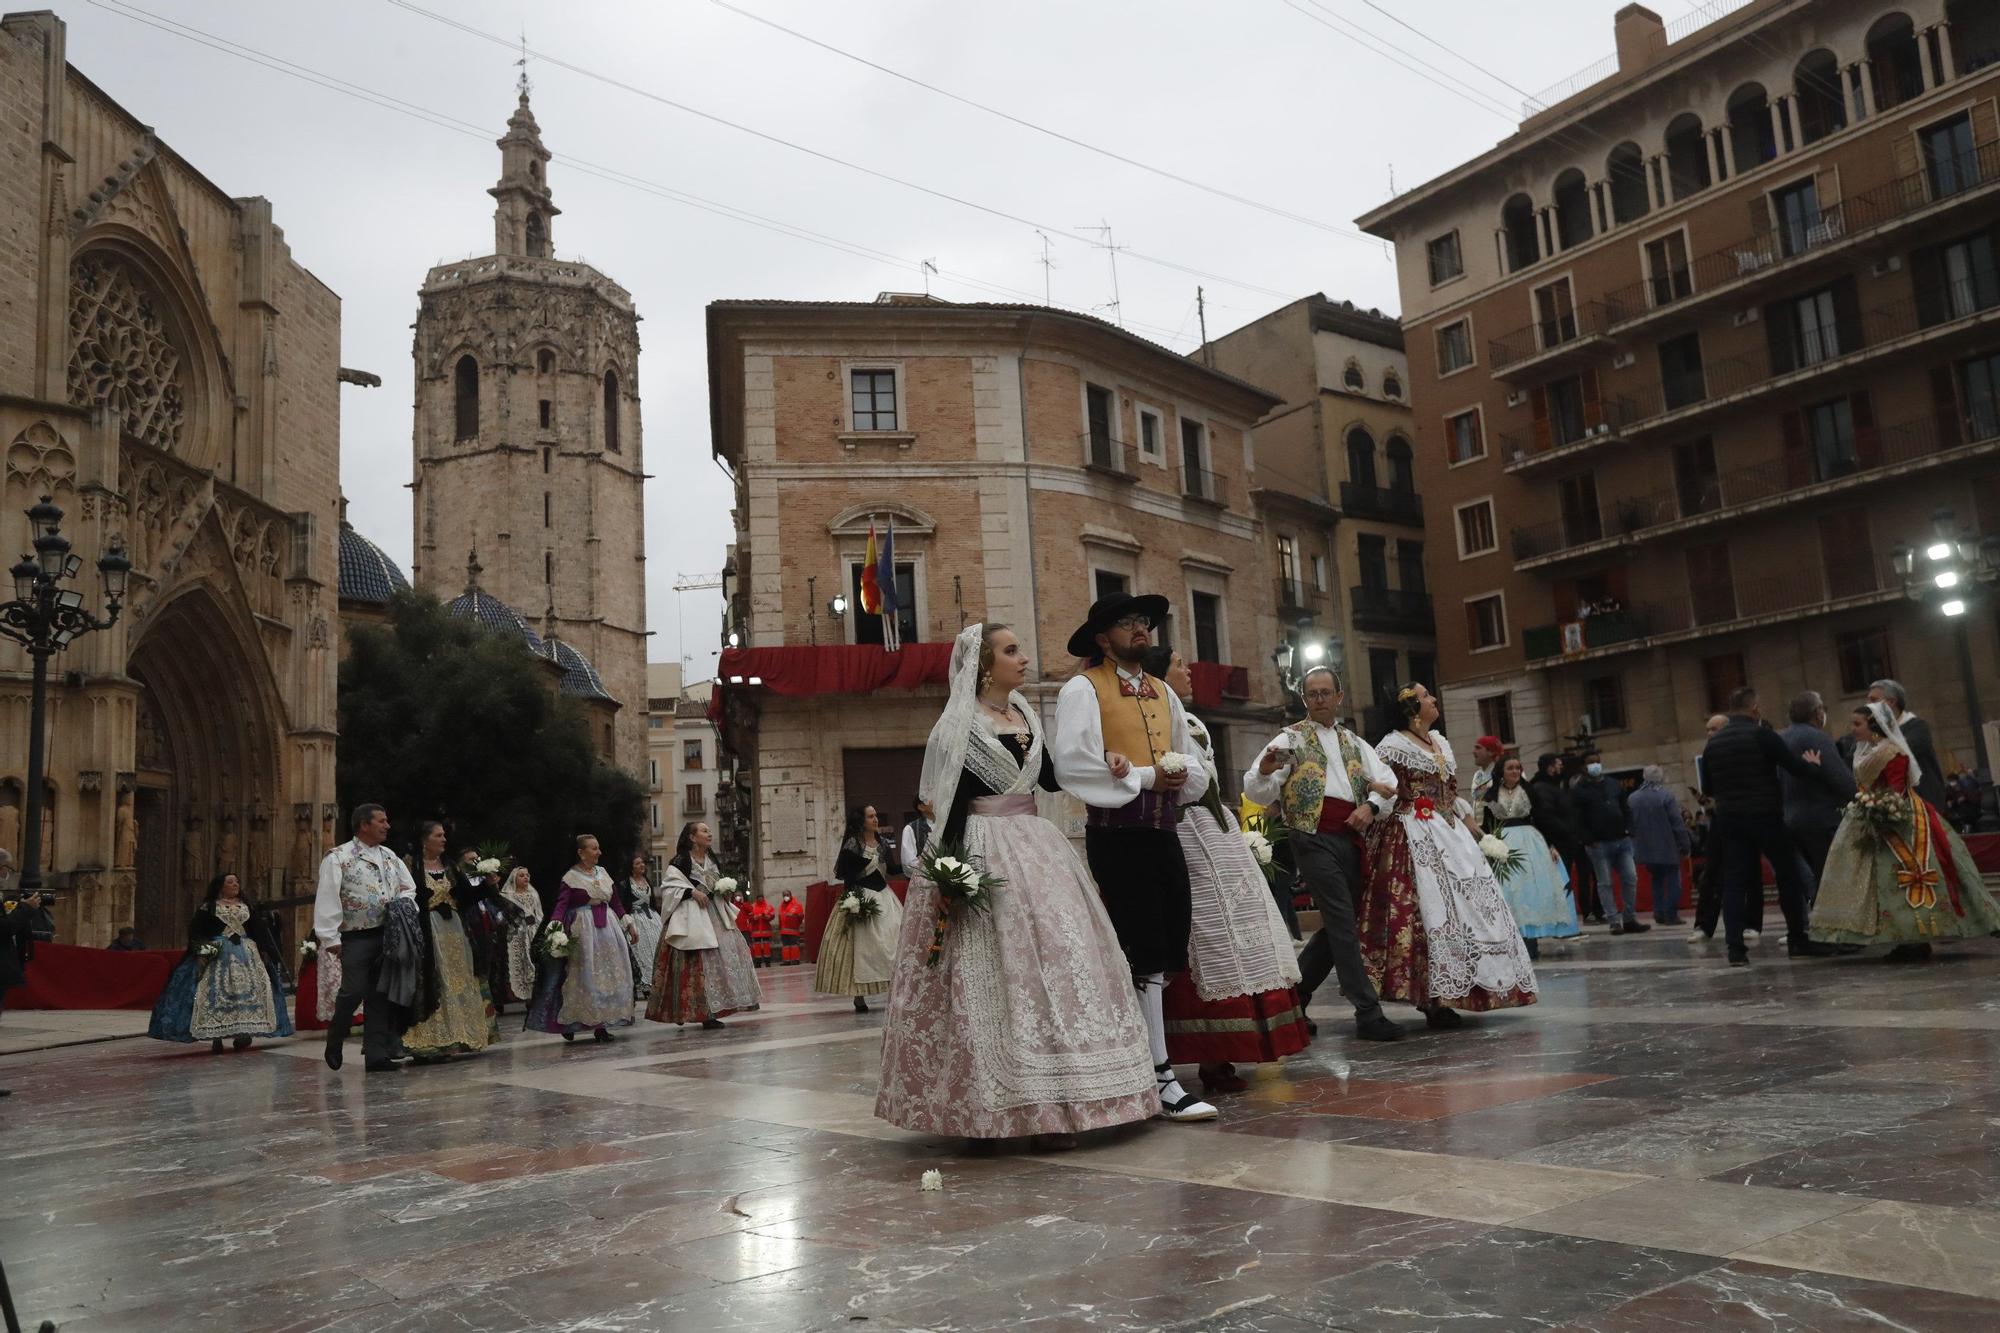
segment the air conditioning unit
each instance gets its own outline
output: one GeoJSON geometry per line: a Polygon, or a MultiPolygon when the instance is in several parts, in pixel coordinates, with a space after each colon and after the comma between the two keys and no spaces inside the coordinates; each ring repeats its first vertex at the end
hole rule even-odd
{"type": "Polygon", "coordinates": [[[1524,396],[1522,392],[1517,390],[1510,390],[1507,395],[1506,404],[1509,408],[1514,408],[1520,406],[1524,400],[1524,396]]]}
{"type": "Polygon", "coordinates": [[[1900,255],[1893,254],[1877,262],[1872,267],[1872,276],[1881,277],[1900,271],[1902,267],[1902,261],[1900,255]]]}
{"type": "Polygon", "coordinates": [[[1628,351],[1615,354],[1612,360],[1612,369],[1623,369],[1628,368],[1635,364],[1636,357],[1634,353],[1628,351]]]}
{"type": "Polygon", "coordinates": [[[1758,322],[1761,317],[1760,310],[1754,306],[1736,312],[1733,316],[1733,325],[1738,328],[1751,323],[1758,322]]]}

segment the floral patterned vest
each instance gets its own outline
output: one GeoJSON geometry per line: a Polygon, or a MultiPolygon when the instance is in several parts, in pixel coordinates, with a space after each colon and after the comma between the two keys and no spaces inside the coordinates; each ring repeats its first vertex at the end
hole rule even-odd
{"type": "MultiPolygon", "coordinates": [[[[1317,831],[1325,795],[1327,757],[1316,727],[1308,718],[1285,729],[1298,738],[1292,771],[1283,785],[1280,801],[1284,823],[1297,832],[1312,833],[1317,831]]],[[[1336,726],[1336,733],[1342,766],[1348,774],[1350,789],[1359,795],[1365,783],[1366,771],[1351,733],[1345,726],[1336,726]]]]}

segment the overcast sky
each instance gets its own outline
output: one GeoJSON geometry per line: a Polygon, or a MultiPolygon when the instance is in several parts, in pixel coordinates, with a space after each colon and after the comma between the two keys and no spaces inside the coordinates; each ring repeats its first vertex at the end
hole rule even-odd
{"type": "MultiPolygon", "coordinates": [[[[557,254],[588,261],[629,289],[641,314],[649,596],[654,661],[689,657],[690,681],[712,675],[720,595],[673,592],[677,574],[713,577],[730,536],[728,483],[710,455],[702,310],[714,298],[870,299],[881,290],[922,290],[921,260],[936,261],[930,289],[951,300],[1040,300],[1045,286],[1037,224],[1050,231],[1054,303],[1113,317],[1111,264],[1084,229],[1108,222],[1120,247],[1116,276],[1126,325],[1183,352],[1196,346],[1195,284],[1207,287],[1211,336],[1311,290],[1394,312],[1394,268],[1383,247],[1231,201],[964,106],[703,0],[650,3],[411,0],[458,23],[529,42],[534,108],[550,151],[557,254]],[[897,258],[893,262],[786,235],[665,197],[670,189],[897,258]],[[653,99],[664,98],[968,202],[952,202],[725,126],[653,99]],[[570,158],[647,182],[639,187],[592,175],[570,158]]],[[[741,8],[907,75],[1153,167],[1340,229],[1390,194],[1448,169],[1512,131],[1522,88],[1535,92],[1610,53],[1616,0],[1536,0],[1533,24],[1494,0],[1074,0],[731,0],[741,8]],[[1343,23],[1370,33],[1397,58],[1438,66],[1442,82],[1488,95],[1515,115],[1453,95],[1334,28],[1343,23]],[[1411,27],[1478,61],[1483,75],[1423,39],[1411,27]]],[[[72,62],[229,193],[270,197],[296,258],[343,297],[343,364],[381,375],[382,389],[342,389],[342,471],[353,523],[404,563],[411,552],[411,319],[429,265],[490,252],[498,138],[513,104],[514,52],[388,0],[68,0],[59,0],[72,62]],[[477,127],[477,136],[357,99],[144,24],[136,9],[477,127]]],[[[1666,0],[1669,21],[1690,6],[1666,0]]]]}

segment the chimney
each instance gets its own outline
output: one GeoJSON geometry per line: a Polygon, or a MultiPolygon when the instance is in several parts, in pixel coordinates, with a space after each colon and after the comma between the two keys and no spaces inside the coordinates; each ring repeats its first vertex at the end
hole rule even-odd
{"type": "Polygon", "coordinates": [[[1637,3],[1625,6],[1615,14],[1615,43],[1620,74],[1632,74],[1647,68],[1659,59],[1666,45],[1665,28],[1660,15],[1637,3]]]}

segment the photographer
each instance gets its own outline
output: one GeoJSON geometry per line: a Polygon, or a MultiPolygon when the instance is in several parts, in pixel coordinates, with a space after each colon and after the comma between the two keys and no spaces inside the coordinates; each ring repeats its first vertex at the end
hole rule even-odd
{"type": "MultiPolygon", "coordinates": [[[[8,896],[0,904],[0,1013],[4,1013],[7,991],[25,982],[25,966],[32,949],[32,922],[42,914],[42,897],[38,892],[19,899],[8,896]]],[[[4,894],[12,880],[13,868],[11,854],[0,848],[0,894],[4,894]]],[[[0,1088],[0,1099],[9,1095],[8,1090],[0,1088]]]]}

